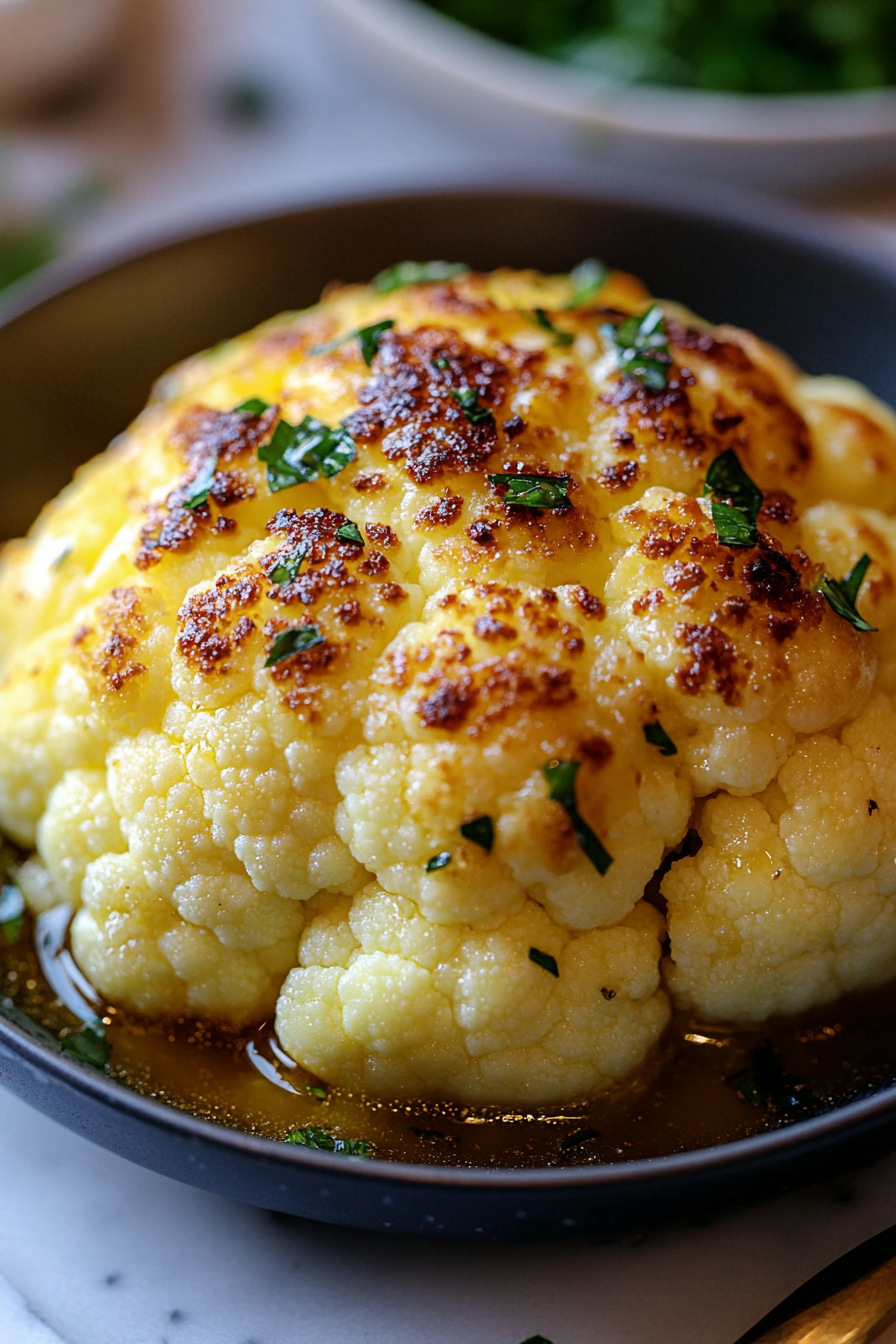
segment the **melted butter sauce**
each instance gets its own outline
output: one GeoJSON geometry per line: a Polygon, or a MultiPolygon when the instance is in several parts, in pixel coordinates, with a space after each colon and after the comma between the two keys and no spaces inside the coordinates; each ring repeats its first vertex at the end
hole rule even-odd
{"type": "MultiPolygon", "coordinates": [[[[449,1103],[383,1100],[329,1087],[323,1100],[306,1089],[321,1084],[282,1054],[269,1022],[250,1034],[183,1017],[162,1022],[149,1021],[111,1007],[100,1010],[109,1047],[108,1073],[120,1084],[212,1122],[280,1141],[295,1127],[318,1126],[338,1137],[368,1140],[371,1155],[392,1160],[465,1167],[557,1167],[651,1158],[731,1141],[777,1127],[781,1119],[743,1099],[726,1080],[751,1065],[752,1050],[767,1038],[774,1043],[786,1071],[805,1078],[825,1110],[896,1080],[896,985],[896,981],[878,991],[853,996],[796,1018],[768,1022],[758,1030],[730,1029],[678,1017],[636,1078],[599,1098],[556,1107],[466,1107],[449,1103]]],[[[62,1003],[41,970],[30,923],[26,920],[18,940],[8,943],[0,933],[0,1012],[11,1004],[51,1032],[64,1035],[80,1026],[77,1017],[62,1003]]]]}

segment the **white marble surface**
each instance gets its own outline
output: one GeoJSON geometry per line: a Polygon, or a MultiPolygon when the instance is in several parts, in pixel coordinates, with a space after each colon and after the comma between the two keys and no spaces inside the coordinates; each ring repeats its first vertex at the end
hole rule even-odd
{"type": "Polygon", "coordinates": [[[790,1196],[775,1204],[624,1247],[569,1243],[514,1247],[431,1242],[330,1228],[241,1206],[141,1170],[34,1114],[18,1101],[0,1092],[0,1264],[18,1299],[0,1289],[1,1344],[57,1344],[53,1332],[67,1344],[516,1344],[537,1332],[558,1344],[729,1344],[797,1285],[833,1258],[896,1220],[896,1157],[847,1182],[790,1196]]]}
{"type": "MultiPolygon", "coordinates": [[[[775,1204],[631,1246],[474,1247],[354,1233],[277,1217],[174,1184],[93,1147],[0,1092],[0,1344],[356,1344],[516,1344],[537,1331],[558,1344],[728,1344],[798,1284],[838,1255],[896,1221],[896,1158],[845,1185],[805,1192],[775,1204]]],[[[86,172],[101,169],[114,183],[109,200],[76,231],[75,247],[89,251],[142,234],[339,185],[405,180],[453,165],[473,167],[501,151],[482,127],[475,132],[424,113],[378,82],[376,72],[344,66],[302,0],[136,0],[134,30],[117,79],[97,105],[66,123],[18,129],[7,152],[8,178],[24,202],[46,200],[86,172]],[[278,114],[257,130],[230,130],[214,113],[213,90],[221,83],[246,75],[262,77],[276,98],[278,114]]],[[[885,185],[863,203],[837,202],[875,217],[893,248],[896,193],[885,185]]]]}

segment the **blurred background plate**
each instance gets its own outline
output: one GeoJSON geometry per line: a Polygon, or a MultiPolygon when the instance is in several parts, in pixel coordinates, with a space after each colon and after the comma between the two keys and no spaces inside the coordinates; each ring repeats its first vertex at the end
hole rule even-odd
{"type": "Polygon", "coordinates": [[[557,62],[529,54],[474,31],[413,0],[313,0],[338,37],[368,67],[380,65],[383,75],[411,93],[423,107],[439,111],[456,123],[480,126],[485,136],[500,135],[509,153],[528,147],[534,151],[589,154],[612,164],[687,173],[790,192],[813,189],[873,174],[896,164],[896,90],[758,96],[613,83],[557,62]]]}

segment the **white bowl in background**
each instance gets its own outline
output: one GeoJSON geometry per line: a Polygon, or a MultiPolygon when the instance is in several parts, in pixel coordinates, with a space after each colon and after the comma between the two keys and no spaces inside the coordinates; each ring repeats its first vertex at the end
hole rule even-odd
{"type": "Polygon", "coordinates": [[[376,58],[390,81],[404,85],[423,103],[477,131],[488,144],[498,143],[510,153],[573,153],[616,165],[686,172],[790,192],[804,191],[866,177],[896,166],[896,89],[804,95],[752,96],[673,88],[620,85],[506,45],[461,25],[416,0],[314,0],[332,31],[369,67],[376,58]]]}

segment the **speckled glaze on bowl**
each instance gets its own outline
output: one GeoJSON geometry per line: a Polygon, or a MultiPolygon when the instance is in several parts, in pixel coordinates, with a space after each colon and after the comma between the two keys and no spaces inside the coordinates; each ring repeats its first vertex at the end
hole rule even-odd
{"type": "MultiPolygon", "coordinates": [[[[503,264],[562,271],[589,254],[642,274],[655,293],[671,295],[713,319],[738,322],[785,347],[810,373],[836,372],[861,378],[879,395],[896,403],[896,269],[870,259],[863,239],[830,232],[805,215],[744,198],[607,177],[588,188],[542,173],[539,188],[499,181],[319,205],[234,224],[92,267],[60,265],[17,291],[0,312],[0,456],[4,485],[0,498],[0,537],[20,533],[82,460],[99,450],[141,407],[153,378],[170,363],[283,309],[306,306],[331,276],[361,280],[403,256],[460,258],[482,268],[503,264]]],[[[263,1207],[354,1227],[489,1239],[520,1239],[585,1234],[602,1238],[707,1214],[872,1158],[896,1146],[896,1088],[889,1088],[814,1119],[744,1141],[650,1161],[546,1170],[446,1169],[353,1159],[264,1140],[200,1120],[131,1091],[61,1054],[56,1041],[0,998],[0,1081],[36,1108],[110,1150],[168,1176],[263,1207]]]]}

